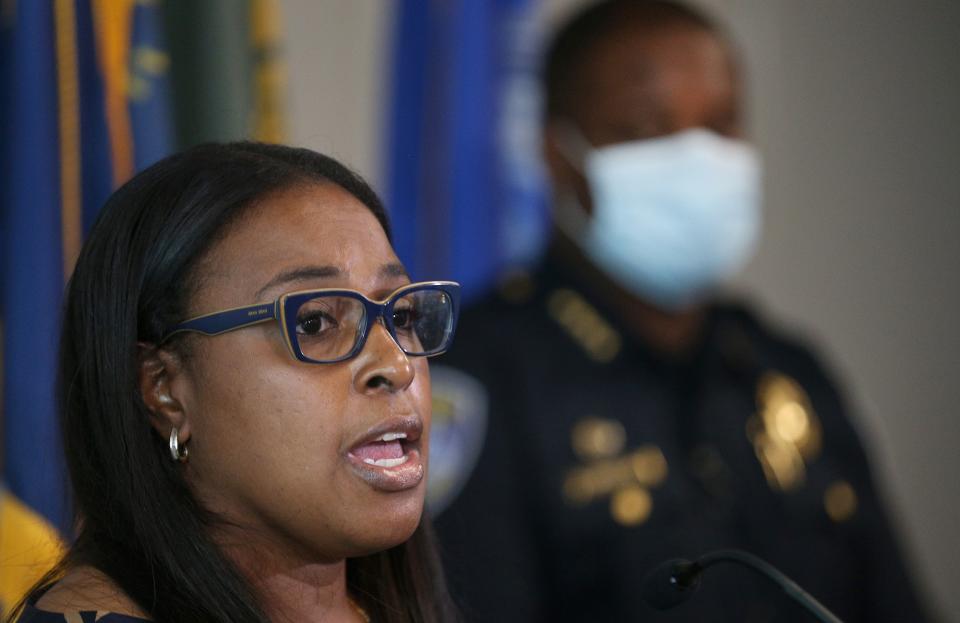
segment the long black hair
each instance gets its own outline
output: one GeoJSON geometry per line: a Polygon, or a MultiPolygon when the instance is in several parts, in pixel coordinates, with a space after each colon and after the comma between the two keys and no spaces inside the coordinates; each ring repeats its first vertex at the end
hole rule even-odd
{"type": "MultiPolygon", "coordinates": [[[[138,386],[138,342],[158,344],[165,329],[184,318],[193,287],[191,270],[204,253],[245,210],[267,194],[306,183],[336,183],[368,207],[390,238],[387,216],[377,195],[363,180],[335,160],[305,149],[242,142],[202,145],[163,160],[140,173],[113,194],[104,207],[83,248],[67,290],[61,350],[59,395],[64,446],[75,500],[79,535],[60,565],[32,593],[35,598],[71,566],[90,565],[104,573],[157,622],[262,622],[267,620],[252,587],[212,541],[209,529],[219,521],[194,498],[163,440],[153,429],[138,386]]],[[[454,617],[426,518],[407,542],[381,553],[347,560],[348,589],[375,622],[446,621],[454,617]]]]}

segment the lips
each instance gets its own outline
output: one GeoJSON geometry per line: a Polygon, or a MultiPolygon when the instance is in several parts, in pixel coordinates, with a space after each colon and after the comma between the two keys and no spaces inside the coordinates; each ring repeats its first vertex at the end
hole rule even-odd
{"type": "Polygon", "coordinates": [[[422,480],[425,472],[420,449],[420,442],[423,426],[419,416],[406,416],[389,419],[380,423],[366,432],[346,453],[346,458],[356,474],[374,489],[386,492],[396,492],[416,487],[422,480]]]}

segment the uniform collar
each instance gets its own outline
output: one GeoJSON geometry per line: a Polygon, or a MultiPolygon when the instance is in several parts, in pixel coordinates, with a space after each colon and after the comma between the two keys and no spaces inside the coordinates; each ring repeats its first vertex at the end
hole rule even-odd
{"type": "Polygon", "coordinates": [[[708,359],[718,357],[725,361],[729,359],[735,366],[750,366],[753,358],[743,307],[722,300],[706,304],[702,329],[694,345],[680,356],[655,349],[625,326],[611,306],[583,276],[571,273],[563,260],[558,260],[555,253],[549,253],[532,272],[516,274],[501,287],[501,298],[516,305],[535,305],[546,311],[548,317],[560,326],[563,332],[581,348],[586,356],[602,364],[610,364],[623,359],[643,361],[666,372],[679,372],[700,366],[708,359]]]}

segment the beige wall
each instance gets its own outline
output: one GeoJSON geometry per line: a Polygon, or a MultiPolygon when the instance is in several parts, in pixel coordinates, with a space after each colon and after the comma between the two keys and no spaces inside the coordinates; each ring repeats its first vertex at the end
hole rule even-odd
{"type": "MultiPolygon", "coordinates": [[[[960,4],[949,0],[892,1],[856,0],[700,0],[727,23],[741,44],[750,76],[750,107],[753,135],[765,154],[767,207],[765,236],[759,253],[738,283],[782,322],[810,334],[847,383],[880,473],[926,590],[934,596],[949,620],[960,621],[960,540],[953,531],[960,514],[960,350],[960,277],[960,69],[960,4]]],[[[333,153],[378,183],[390,16],[391,0],[284,0],[291,81],[291,141],[333,153]]],[[[579,0],[546,0],[546,20],[579,0]]]]}
{"type": "Polygon", "coordinates": [[[388,96],[387,69],[384,64],[388,54],[393,0],[282,0],[289,76],[289,135],[292,142],[338,157],[377,186],[380,178],[380,143],[385,113],[384,102],[388,96]]]}

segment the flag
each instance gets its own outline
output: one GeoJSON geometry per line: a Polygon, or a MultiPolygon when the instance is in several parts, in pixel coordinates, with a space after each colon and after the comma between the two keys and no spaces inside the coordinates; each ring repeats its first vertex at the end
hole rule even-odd
{"type": "Polygon", "coordinates": [[[0,558],[0,616],[7,614],[12,608],[40,577],[58,561],[62,555],[62,544],[56,532],[38,519],[36,514],[0,487],[0,558]]]}
{"type": "Polygon", "coordinates": [[[504,272],[536,260],[545,242],[547,212],[540,155],[540,97],[537,77],[542,33],[535,0],[453,0],[446,2],[412,0],[397,4],[392,47],[391,95],[387,121],[386,200],[392,216],[396,250],[415,278],[451,278],[462,282],[466,299],[474,298],[491,286],[504,272]]]}
{"type": "Polygon", "coordinates": [[[71,516],[66,475],[59,441],[55,387],[64,286],[78,255],[83,238],[109,193],[137,170],[168,154],[172,141],[166,56],[158,3],[140,0],[0,0],[0,151],[0,320],[2,324],[2,365],[3,479],[20,518],[29,517],[45,530],[56,528],[69,537],[71,516]]]}
{"type": "Polygon", "coordinates": [[[177,130],[177,144],[184,148],[203,142],[249,139],[281,143],[285,134],[285,68],[282,58],[281,39],[282,33],[279,0],[166,0],[165,15],[171,42],[177,130]]]}

